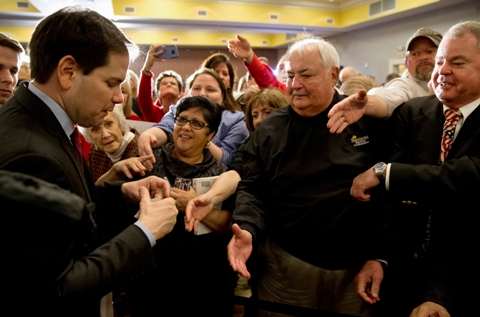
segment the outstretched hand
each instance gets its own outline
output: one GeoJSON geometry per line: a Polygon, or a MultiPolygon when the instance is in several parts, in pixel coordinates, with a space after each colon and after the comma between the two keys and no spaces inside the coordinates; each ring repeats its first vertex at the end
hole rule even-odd
{"type": "Polygon", "coordinates": [[[232,231],[234,235],[231,240],[227,247],[228,253],[228,258],[231,266],[233,270],[241,274],[243,277],[250,278],[251,276],[248,270],[247,271],[246,263],[252,251],[252,236],[250,232],[246,230],[242,230],[237,224],[233,224],[232,231]]]}
{"type": "Polygon", "coordinates": [[[249,64],[253,61],[254,53],[247,39],[237,34],[236,39],[228,41],[228,50],[238,58],[245,59],[248,64],[249,64]]]}
{"type": "Polygon", "coordinates": [[[350,96],[344,99],[338,103],[334,105],[328,114],[329,120],[326,127],[330,129],[330,133],[335,134],[333,133],[340,134],[348,125],[357,121],[364,115],[365,111],[365,107],[368,101],[367,93],[365,89],[361,89],[358,93],[350,96]]]}
{"type": "Polygon", "coordinates": [[[142,156],[150,156],[153,158],[152,159],[144,161],[143,163],[146,169],[150,171],[153,169],[153,165],[156,161],[154,156],[153,153],[152,147],[158,142],[156,136],[148,130],[147,130],[142,133],[141,134],[138,140],[138,147],[139,155],[142,156]]]}
{"type": "Polygon", "coordinates": [[[185,219],[184,217],[185,225],[185,229],[190,232],[193,230],[197,233],[199,223],[204,219],[213,208],[214,206],[213,202],[208,197],[210,196],[203,194],[189,201],[186,207],[185,212],[185,219]]]}

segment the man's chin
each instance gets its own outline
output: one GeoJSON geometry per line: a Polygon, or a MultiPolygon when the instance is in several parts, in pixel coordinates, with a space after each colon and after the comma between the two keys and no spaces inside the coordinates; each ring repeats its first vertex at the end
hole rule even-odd
{"type": "Polygon", "coordinates": [[[420,80],[428,82],[431,78],[431,77],[433,70],[432,68],[422,70],[422,68],[421,67],[418,71],[417,69],[416,75],[415,77],[420,80]]]}

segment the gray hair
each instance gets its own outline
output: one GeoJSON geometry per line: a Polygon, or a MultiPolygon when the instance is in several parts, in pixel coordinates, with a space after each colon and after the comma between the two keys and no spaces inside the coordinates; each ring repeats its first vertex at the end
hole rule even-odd
{"type": "Polygon", "coordinates": [[[285,55],[285,59],[288,61],[292,53],[296,52],[303,56],[305,52],[309,49],[316,47],[322,59],[323,65],[326,70],[330,71],[334,66],[339,68],[340,64],[340,59],[338,54],[334,46],[326,41],[322,38],[314,36],[298,40],[291,44],[285,55]]]}
{"type": "Polygon", "coordinates": [[[470,33],[474,35],[475,36],[477,40],[478,47],[480,50],[480,22],[474,21],[467,21],[465,22],[461,22],[454,25],[445,33],[444,38],[449,38],[456,39],[470,33]]]}
{"type": "MultiPolygon", "coordinates": [[[[123,110],[122,104],[116,104],[112,112],[112,113],[117,120],[119,125],[120,130],[122,131],[122,135],[126,135],[125,134],[130,128],[128,124],[127,123],[123,110]]],[[[82,134],[87,142],[93,144],[94,142],[89,132],[93,127],[88,128],[79,126],[79,130],[82,134]]]]}

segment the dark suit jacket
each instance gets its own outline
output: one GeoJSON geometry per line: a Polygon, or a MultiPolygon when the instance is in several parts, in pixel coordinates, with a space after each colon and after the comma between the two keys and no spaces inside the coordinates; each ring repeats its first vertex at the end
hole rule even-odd
{"type": "Polygon", "coordinates": [[[58,212],[37,217],[46,210],[42,206],[19,209],[13,204],[5,209],[5,225],[14,227],[14,235],[2,240],[10,253],[7,289],[11,289],[7,301],[15,301],[21,297],[24,308],[15,312],[19,315],[31,315],[43,312],[50,316],[99,316],[99,299],[119,285],[155,268],[153,254],[148,239],[140,228],[132,224],[132,212],[124,201],[120,189],[121,183],[106,184],[95,187],[85,162],[85,172],[80,168],[70,141],[51,110],[37,97],[28,90],[26,84],[22,84],[14,95],[0,110],[0,169],[31,175],[54,184],[83,198],[90,205],[77,215],[72,207],[72,212],[58,212]]]}
{"type": "Polygon", "coordinates": [[[480,192],[480,106],[468,116],[454,142],[444,163],[439,166],[438,161],[444,121],[443,106],[435,96],[412,99],[396,109],[392,117],[393,137],[393,153],[390,174],[390,192],[398,203],[397,208],[397,225],[399,230],[395,252],[397,259],[404,257],[397,271],[403,271],[404,275],[399,282],[403,283],[403,295],[399,295],[402,302],[413,293],[418,292],[420,296],[418,304],[424,301],[432,301],[440,304],[448,309],[452,316],[473,316],[475,304],[472,299],[479,296],[477,272],[468,269],[478,260],[473,260],[472,251],[478,247],[478,237],[471,214],[478,210],[478,196],[480,192]],[[423,255],[421,245],[424,240],[428,213],[432,210],[431,239],[427,251],[423,255]],[[405,274],[408,268],[417,272],[405,274]]]}

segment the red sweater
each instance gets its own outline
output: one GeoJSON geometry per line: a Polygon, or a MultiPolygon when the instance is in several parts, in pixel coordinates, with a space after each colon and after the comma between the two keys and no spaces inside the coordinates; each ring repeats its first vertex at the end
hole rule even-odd
{"type": "Polygon", "coordinates": [[[144,121],[153,122],[160,122],[164,115],[163,107],[158,99],[157,99],[155,103],[153,101],[153,78],[154,74],[151,71],[149,75],[143,71],[141,71],[140,81],[138,94],[137,98],[139,107],[142,113],[144,121]]]}

